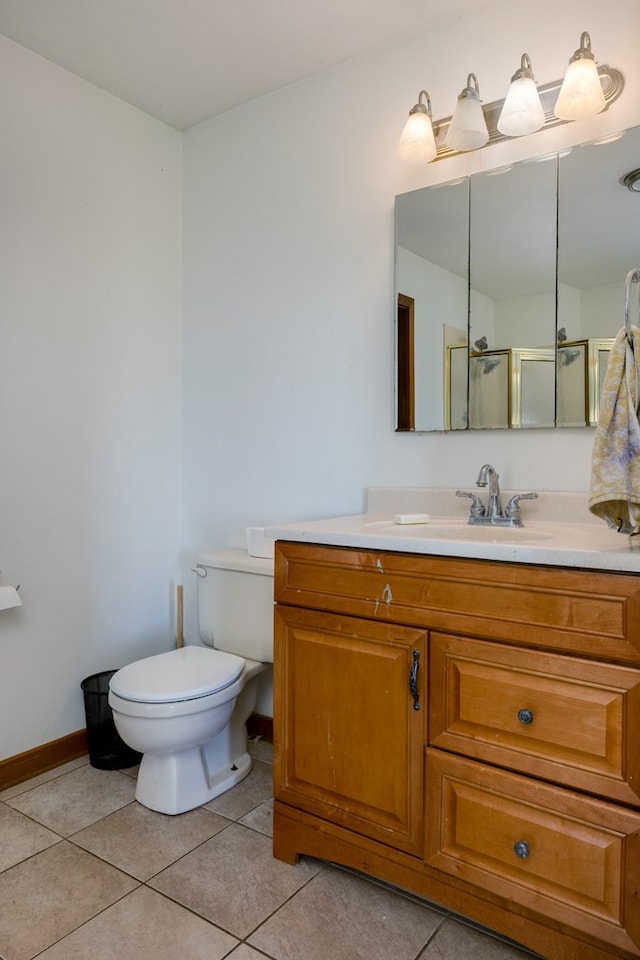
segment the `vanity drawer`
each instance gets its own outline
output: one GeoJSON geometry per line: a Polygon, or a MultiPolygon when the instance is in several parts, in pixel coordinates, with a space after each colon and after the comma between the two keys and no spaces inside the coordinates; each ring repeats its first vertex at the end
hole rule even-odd
{"type": "Polygon", "coordinates": [[[282,541],[275,543],[275,602],[449,632],[462,633],[516,644],[558,650],[601,659],[640,663],[640,577],[628,574],[608,573],[473,559],[465,559],[282,541]]]}
{"type": "Polygon", "coordinates": [[[463,759],[427,749],[426,845],[425,858],[428,865],[547,918],[580,938],[595,938],[624,957],[640,957],[640,912],[636,901],[640,875],[640,813],[463,759]]]}
{"type": "Polygon", "coordinates": [[[429,743],[444,749],[614,799],[640,806],[640,754],[637,748],[637,732],[640,728],[640,670],[442,634],[430,635],[429,743]]]}

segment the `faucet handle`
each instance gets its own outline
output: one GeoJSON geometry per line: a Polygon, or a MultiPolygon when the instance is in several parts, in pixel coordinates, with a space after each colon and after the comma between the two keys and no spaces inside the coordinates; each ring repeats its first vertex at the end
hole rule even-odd
{"type": "Polygon", "coordinates": [[[538,498],[538,494],[534,492],[528,492],[530,493],[516,494],[510,498],[505,508],[505,516],[514,519],[519,519],[521,515],[521,510],[519,504],[520,500],[529,500],[538,498]]]}
{"type": "Polygon", "coordinates": [[[468,498],[472,500],[470,511],[470,516],[475,517],[485,516],[485,507],[479,495],[474,493],[460,490],[456,490],[456,496],[468,498]]]}

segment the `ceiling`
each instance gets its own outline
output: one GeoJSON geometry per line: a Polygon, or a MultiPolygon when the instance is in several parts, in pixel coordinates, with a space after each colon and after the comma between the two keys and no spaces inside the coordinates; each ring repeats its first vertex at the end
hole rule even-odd
{"type": "Polygon", "coordinates": [[[423,30],[435,22],[448,19],[484,5],[488,0],[235,0],[0,0],[0,33],[14,41],[175,128],[181,130],[355,56],[423,30]]]}

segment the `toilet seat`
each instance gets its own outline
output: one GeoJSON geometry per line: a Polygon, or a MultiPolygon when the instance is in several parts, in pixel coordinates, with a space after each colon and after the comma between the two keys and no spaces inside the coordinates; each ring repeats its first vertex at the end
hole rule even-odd
{"type": "Polygon", "coordinates": [[[134,662],[117,671],[110,681],[110,689],[118,697],[124,700],[140,703],[157,704],[198,699],[220,691],[232,684],[242,673],[246,661],[241,657],[222,651],[193,646],[186,646],[134,662]]]}

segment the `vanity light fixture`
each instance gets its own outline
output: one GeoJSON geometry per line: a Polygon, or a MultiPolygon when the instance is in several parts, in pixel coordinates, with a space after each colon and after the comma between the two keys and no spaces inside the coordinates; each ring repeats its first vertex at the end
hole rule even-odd
{"type": "Polygon", "coordinates": [[[582,32],[579,49],[572,56],[564,79],[537,86],[533,74],[531,60],[528,54],[522,54],[520,67],[512,77],[510,88],[504,100],[481,104],[477,75],[469,73],[465,87],[458,98],[453,116],[433,121],[430,97],[426,90],[421,91],[417,103],[410,111],[398,148],[399,155],[406,161],[429,162],[472,150],[513,137],[527,135],[571,121],[596,115],[618,99],[624,88],[624,77],[618,69],[607,66],[596,66],[589,33],[582,32]]]}
{"type": "Polygon", "coordinates": [[[409,116],[400,139],[397,152],[402,159],[409,162],[429,162],[435,158],[437,151],[432,123],[432,114],[431,101],[427,90],[422,90],[419,94],[418,101],[409,112],[409,116]]]}
{"type": "Polygon", "coordinates": [[[478,149],[486,144],[490,138],[480,99],[478,79],[474,73],[470,73],[467,78],[467,84],[458,97],[456,106],[445,140],[446,144],[450,149],[461,152],[478,149]]]}
{"type": "Polygon", "coordinates": [[[605,97],[593,54],[591,50],[591,39],[587,31],[581,33],[580,46],[571,57],[554,110],[555,116],[562,120],[571,121],[591,117],[603,111],[606,105],[605,97]]]}
{"type": "Polygon", "coordinates": [[[511,78],[511,83],[497,123],[498,130],[506,136],[515,137],[527,135],[537,131],[544,125],[545,117],[533,74],[531,61],[528,54],[524,53],[521,58],[521,65],[511,78]]]}

